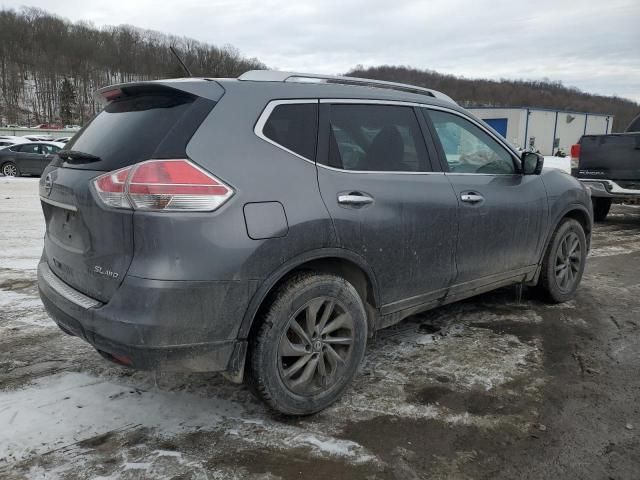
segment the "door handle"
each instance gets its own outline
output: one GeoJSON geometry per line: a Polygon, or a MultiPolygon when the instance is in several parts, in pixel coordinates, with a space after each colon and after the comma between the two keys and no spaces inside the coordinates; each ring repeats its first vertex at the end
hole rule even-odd
{"type": "Polygon", "coordinates": [[[353,192],[346,194],[339,194],[337,199],[339,204],[343,205],[352,206],[362,206],[372,204],[374,201],[374,199],[368,195],[357,192],[353,192]]]}
{"type": "Polygon", "coordinates": [[[461,195],[461,199],[463,202],[470,203],[477,203],[483,201],[484,199],[485,198],[480,195],[475,193],[466,193],[461,195]]]}

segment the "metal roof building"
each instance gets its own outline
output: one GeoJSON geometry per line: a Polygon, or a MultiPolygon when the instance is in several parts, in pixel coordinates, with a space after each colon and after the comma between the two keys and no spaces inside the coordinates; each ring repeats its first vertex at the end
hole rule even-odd
{"type": "Polygon", "coordinates": [[[486,122],[515,146],[522,148],[531,147],[545,155],[552,155],[560,149],[569,154],[571,145],[575,144],[583,134],[604,134],[611,133],[613,119],[612,115],[526,107],[469,107],[469,111],[486,122]]]}

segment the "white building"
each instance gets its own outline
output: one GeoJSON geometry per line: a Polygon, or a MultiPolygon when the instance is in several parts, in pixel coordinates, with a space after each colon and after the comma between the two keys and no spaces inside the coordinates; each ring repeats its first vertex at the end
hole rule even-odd
{"type": "Polygon", "coordinates": [[[575,144],[583,134],[604,134],[611,133],[613,115],[566,111],[538,108],[511,108],[473,107],[467,109],[487,123],[502,135],[516,147],[525,148],[531,147],[544,155],[553,155],[559,148],[569,155],[571,145],[575,144]]]}

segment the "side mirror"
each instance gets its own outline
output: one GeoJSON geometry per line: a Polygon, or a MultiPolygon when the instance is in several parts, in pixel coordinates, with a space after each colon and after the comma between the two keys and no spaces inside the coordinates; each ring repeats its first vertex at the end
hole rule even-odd
{"type": "Polygon", "coordinates": [[[527,151],[523,152],[521,157],[522,163],[522,171],[524,175],[539,175],[542,171],[544,163],[544,157],[537,153],[527,151]]]}

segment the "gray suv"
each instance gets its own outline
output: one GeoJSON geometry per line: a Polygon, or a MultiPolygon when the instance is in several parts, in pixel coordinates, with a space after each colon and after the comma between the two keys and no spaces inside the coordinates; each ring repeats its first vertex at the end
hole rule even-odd
{"type": "Polygon", "coordinates": [[[439,91],[373,80],[254,70],[236,79],[186,79],[122,84],[100,90],[96,95],[106,103],[105,108],[66,145],[42,174],[40,193],[47,229],[37,277],[44,306],[63,331],[87,340],[107,359],[136,369],[166,368],[196,371],[222,371],[234,382],[246,381],[257,395],[277,411],[295,416],[318,412],[337,400],[355,375],[373,331],[394,324],[415,313],[515,283],[535,286],[553,303],[572,298],[583,274],[592,224],[590,195],[576,179],[558,170],[542,171],[542,157],[526,152],[521,156],[498,134],[439,91]]]}

